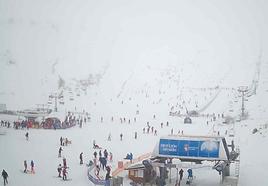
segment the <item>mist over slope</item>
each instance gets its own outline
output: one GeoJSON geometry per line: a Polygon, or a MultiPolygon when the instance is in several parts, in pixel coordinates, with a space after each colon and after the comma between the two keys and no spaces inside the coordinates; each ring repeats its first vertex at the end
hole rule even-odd
{"type": "Polygon", "coordinates": [[[268,32],[264,16],[268,4],[264,1],[252,2],[236,1],[231,3],[223,2],[168,1],[164,3],[160,1],[115,1],[111,2],[50,0],[46,1],[26,0],[0,0],[0,85],[0,103],[6,103],[9,108],[24,108],[33,106],[37,103],[46,103],[48,95],[52,92],[58,91],[58,83],[59,77],[65,80],[68,84],[73,84],[72,79],[80,80],[89,78],[89,74],[101,74],[108,65],[107,70],[100,82],[101,89],[107,93],[119,94],[126,81],[128,81],[128,87],[136,87],[145,83],[154,84],[161,75],[160,71],[175,70],[181,86],[190,87],[212,87],[217,85],[231,87],[250,84],[255,72],[255,64],[261,52],[263,61],[267,60],[267,38],[264,33],[268,32]]]}

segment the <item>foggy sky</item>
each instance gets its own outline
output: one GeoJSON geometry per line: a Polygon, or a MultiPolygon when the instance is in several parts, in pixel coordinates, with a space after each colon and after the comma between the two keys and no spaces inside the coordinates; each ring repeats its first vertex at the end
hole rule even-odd
{"type": "Polygon", "coordinates": [[[193,0],[177,1],[179,0],[169,1],[144,0],[140,1],[120,0],[110,1],[86,0],[0,0],[0,92],[20,89],[27,94],[27,90],[33,86],[38,87],[43,79],[48,77],[53,64],[55,64],[56,73],[65,78],[77,77],[84,78],[90,73],[100,71],[105,65],[110,64],[111,76],[116,79],[128,77],[132,71],[138,71],[144,66],[150,66],[154,68],[164,68],[170,66],[175,66],[182,69],[186,74],[188,69],[183,69],[186,64],[198,69],[188,73],[195,73],[199,70],[209,74],[216,74],[219,79],[228,74],[225,84],[232,83],[236,84],[247,83],[253,76],[256,62],[261,52],[263,61],[267,61],[268,25],[267,21],[268,3],[264,0],[243,0],[201,1],[193,0]],[[16,65],[7,65],[11,60],[16,65]]]}

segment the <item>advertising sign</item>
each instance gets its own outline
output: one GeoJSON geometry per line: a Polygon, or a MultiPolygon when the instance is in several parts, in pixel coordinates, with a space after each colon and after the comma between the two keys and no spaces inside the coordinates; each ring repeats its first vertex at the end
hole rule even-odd
{"type": "Polygon", "coordinates": [[[207,140],[178,140],[164,139],[160,139],[159,148],[159,154],[162,155],[179,156],[190,157],[194,157],[215,158],[219,158],[219,147],[220,141],[214,140],[213,139],[207,140]]]}

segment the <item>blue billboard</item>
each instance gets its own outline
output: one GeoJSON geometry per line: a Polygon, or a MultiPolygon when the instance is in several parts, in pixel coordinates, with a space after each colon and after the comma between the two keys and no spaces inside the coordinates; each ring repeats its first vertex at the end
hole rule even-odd
{"type": "Polygon", "coordinates": [[[159,148],[159,154],[162,155],[178,156],[191,157],[214,158],[219,158],[219,146],[220,142],[215,140],[180,140],[164,139],[160,139],[159,148]]]}

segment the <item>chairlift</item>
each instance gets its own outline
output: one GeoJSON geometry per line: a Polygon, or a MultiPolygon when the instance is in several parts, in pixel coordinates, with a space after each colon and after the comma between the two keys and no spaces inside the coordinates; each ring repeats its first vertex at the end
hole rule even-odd
{"type": "Polygon", "coordinates": [[[52,101],[48,101],[48,104],[51,105],[52,103],[52,101]]]}
{"type": "Polygon", "coordinates": [[[64,105],[64,101],[60,101],[58,102],[62,105],[64,105]]]}
{"type": "Polygon", "coordinates": [[[69,100],[72,101],[75,99],[72,97],[71,96],[69,100]]]}

